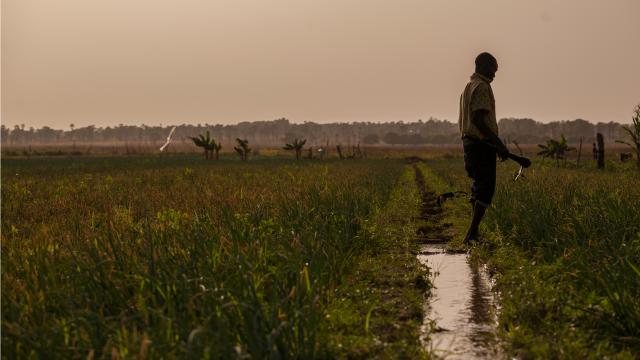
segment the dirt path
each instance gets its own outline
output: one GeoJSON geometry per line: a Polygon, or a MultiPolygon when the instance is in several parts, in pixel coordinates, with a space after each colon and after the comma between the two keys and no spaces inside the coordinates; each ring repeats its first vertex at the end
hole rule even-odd
{"type": "Polygon", "coordinates": [[[424,329],[425,335],[429,335],[430,341],[426,345],[437,355],[446,356],[447,359],[495,359],[501,357],[493,335],[495,325],[491,311],[495,306],[489,278],[482,268],[469,264],[467,254],[446,252],[442,245],[452,238],[442,233],[452,224],[442,223],[442,209],[437,202],[438,196],[428,188],[421,170],[414,164],[416,184],[422,193],[421,217],[430,224],[418,230],[419,239],[423,244],[421,251],[417,256],[421,263],[429,267],[434,287],[424,306],[425,312],[424,329]],[[427,332],[435,330],[431,335],[427,332]]]}

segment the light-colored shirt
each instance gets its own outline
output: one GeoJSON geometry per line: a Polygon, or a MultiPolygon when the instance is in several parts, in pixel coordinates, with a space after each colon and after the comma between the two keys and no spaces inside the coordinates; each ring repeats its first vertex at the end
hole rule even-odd
{"type": "Polygon", "coordinates": [[[486,140],[491,140],[481,133],[471,120],[473,111],[482,109],[488,111],[485,115],[485,121],[489,128],[497,135],[499,134],[496,117],[495,104],[495,99],[490,84],[492,80],[475,72],[471,77],[469,82],[466,86],[460,98],[459,127],[462,141],[467,140],[465,135],[467,135],[486,140]]]}

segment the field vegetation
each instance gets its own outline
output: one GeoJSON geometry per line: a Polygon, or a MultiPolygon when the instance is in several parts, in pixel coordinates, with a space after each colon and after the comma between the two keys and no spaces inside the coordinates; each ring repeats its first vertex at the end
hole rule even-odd
{"type": "MultiPolygon", "coordinates": [[[[419,339],[424,294],[429,288],[428,273],[413,256],[420,249],[416,237],[445,238],[451,251],[468,251],[461,241],[466,230],[470,207],[463,195],[445,201],[441,215],[432,219],[421,216],[422,189],[416,188],[414,167],[398,160],[411,160],[435,194],[470,189],[458,148],[367,148],[367,158],[341,161],[331,152],[322,160],[295,159],[296,151],[256,149],[239,157],[231,147],[216,161],[204,161],[201,151],[193,155],[77,157],[2,160],[2,358],[180,359],[185,358],[408,358],[429,357],[419,339]]],[[[515,182],[517,167],[512,161],[498,165],[498,191],[481,229],[485,242],[470,249],[473,260],[486,265],[498,286],[500,305],[498,334],[508,354],[522,358],[634,358],[640,350],[640,257],[640,180],[635,162],[607,161],[604,171],[597,170],[595,162],[583,158],[579,167],[576,158],[557,163],[538,160],[515,182]]]]}
{"type": "MultiPolygon", "coordinates": [[[[501,308],[498,312],[499,335],[510,355],[523,359],[551,359],[604,358],[635,359],[640,350],[640,263],[640,178],[634,163],[607,162],[605,171],[598,171],[593,160],[577,170],[574,166],[556,168],[556,163],[536,161],[519,180],[513,181],[518,168],[512,161],[498,165],[498,189],[481,229],[486,242],[471,249],[472,259],[486,265],[497,282],[501,308]]],[[[429,183],[441,193],[457,190],[468,191],[470,184],[460,160],[432,160],[423,165],[429,183]]],[[[452,250],[464,250],[461,240],[468,224],[470,206],[465,197],[448,200],[444,206],[449,216],[442,220],[454,223],[448,230],[452,240],[449,245],[452,250]]]]}
{"type": "MultiPolygon", "coordinates": [[[[400,261],[396,250],[389,252],[384,247],[401,247],[406,258],[415,246],[396,241],[383,245],[380,228],[391,235],[388,202],[407,167],[400,161],[373,160],[342,162],[275,159],[245,162],[224,158],[216,162],[204,161],[201,155],[158,158],[136,157],[70,159],[3,160],[2,195],[2,358],[110,358],[114,359],[175,358],[302,358],[338,356],[343,347],[339,336],[321,336],[324,330],[352,324],[335,333],[359,339],[358,351],[368,357],[396,343],[417,355],[422,351],[400,335],[376,335],[385,328],[385,314],[397,322],[393,312],[408,307],[413,313],[404,319],[417,322],[411,327],[397,325],[405,333],[415,333],[421,318],[419,296],[429,285],[417,261],[403,263],[402,278],[394,280],[406,288],[393,292],[394,281],[362,273],[351,280],[348,271],[364,253],[377,250],[400,261]],[[346,303],[357,304],[363,314],[350,319],[328,314],[352,313],[346,303]],[[389,296],[403,307],[370,307],[389,296]],[[359,286],[357,294],[346,283],[359,286]]],[[[394,209],[403,209],[405,204],[397,201],[394,209]]]]}

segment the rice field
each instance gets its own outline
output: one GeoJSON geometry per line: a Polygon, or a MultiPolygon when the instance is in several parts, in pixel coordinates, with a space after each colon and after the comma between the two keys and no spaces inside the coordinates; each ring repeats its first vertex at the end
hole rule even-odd
{"type": "Polygon", "coordinates": [[[162,358],[166,359],[271,358],[312,358],[317,351],[318,323],[329,295],[339,284],[352,259],[365,245],[357,235],[364,223],[384,205],[405,167],[397,160],[323,161],[263,159],[246,163],[227,160],[205,162],[200,156],[159,157],[10,160],[2,161],[2,358],[129,359],[162,358]]]}
{"type": "MultiPolygon", "coordinates": [[[[524,172],[524,179],[513,180],[518,167],[511,162],[498,165],[498,187],[491,208],[487,211],[482,231],[487,242],[472,251],[472,258],[487,264],[498,280],[501,306],[499,313],[500,335],[509,350],[521,358],[566,359],[577,358],[635,358],[640,351],[640,200],[640,177],[633,164],[608,163],[605,171],[598,171],[592,163],[580,169],[557,167],[554,161],[543,164],[538,161],[524,172]]],[[[470,184],[461,161],[432,160],[426,165],[438,179],[442,190],[469,190],[470,184]]],[[[455,206],[469,206],[461,198],[455,206]]]]}

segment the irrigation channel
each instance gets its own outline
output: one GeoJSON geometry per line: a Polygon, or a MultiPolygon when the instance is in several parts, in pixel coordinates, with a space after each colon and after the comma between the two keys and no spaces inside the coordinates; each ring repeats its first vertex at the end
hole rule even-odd
{"type": "MultiPolygon", "coordinates": [[[[423,332],[425,338],[434,326],[435,332],[430,335],[430,341],[426,344],[434,353],[447,359],[494,359],[502,357],[498,346],[493,335],[496,325],[491,311],[495,306],[489,277],[482,267],[470,264],[466,253],[447,252],[443,246],[447,239],[443,236],[433,236],[429,239],[422,239],[423,245],[421,251],[417,256],[419,260],[430,268],[433,278],[431,279],[434,286],[424,305],[425,316],[423,332]]],[[[437,195],[427,188],[421,170],[415,165],[417,184],[422,193],[421,217],[440,217],[441,210],[437,205],[437,195]]],[[[440,226],[432,226],[429,230],[442,231],[440,226]]]]}

